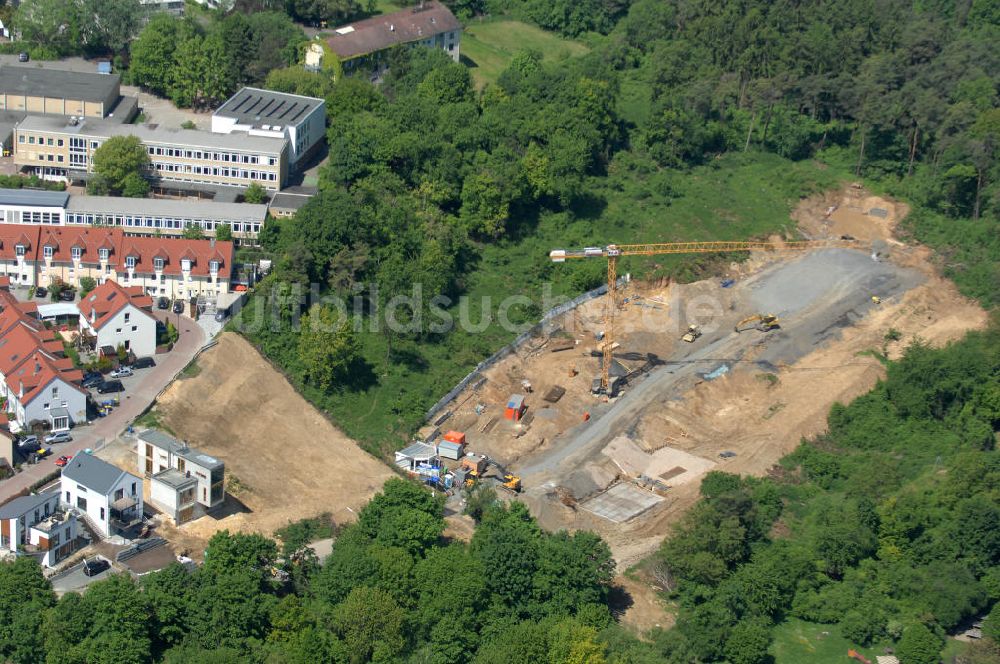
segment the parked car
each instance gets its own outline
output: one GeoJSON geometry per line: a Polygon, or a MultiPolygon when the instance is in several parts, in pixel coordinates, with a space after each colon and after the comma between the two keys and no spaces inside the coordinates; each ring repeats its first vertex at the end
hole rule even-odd
{"type": "Polygon", "coordinates": [[[71,433],[63,431],[65,432],[57,432],[45,436],[44,441],[46,444],[50,444],[70,442],[72,439],[71,433]]]}
{"type": "Polygon", "coordinates": [[[72,455],[66,456],[68,455],[63,455],[56,459],[55,465],[59,467],[64,467],[72,460],[73,456],[72,455]]]}
{"type": "Polygon", "coordinates": [[[91,378],[101,378],[102,374],[97,371],[86,371],[83,375],[83,380],[87,380],[91,378]]]}
{"type": "Polygon", "coordinates": [[[165,310],[170,308],[170,300],[166,297],[160,297],[157,301],[157,305],[158,309],[165,310]]]}
{"type": "Polygon", "coordinates": [[[93,388],[99,385],[104,382],[104,377],[99,374],[97,376],[85,377],[81,384],[85,388],[93,388]]]}
{"type": "Polygon", "coordinates": [[[184,304],[180,299],[174,302],[172,309],[173,313],[178,314],[182,313],[184,309],[184,304]]]}
{"type": "Polygon", "coordinates": [[[96,387],[98,393],[102,394],[122,392],[125,390],[124,386],[120,380],[112,380],[110,381],[105,381],[96,387]]]}
{"type": "Polygon", "coordinates": [[[35,290],[35,297],[42,298],[46,297],[48,294],[47,288],[39,286],[35,290]]]}
{"type": "Polygon", "coordinates": [[[131,367],[127,366],[122,366],[110,372],[110,378],[119,378],[128,377],[133,375],[133,371],[131,367]]]}
{"type": "Polygon", "coordinates": [[[85,560],[83,564],[83,571],[86,576],[90,577],[95,576],[105,571],[110,568],[110,563],[106,560],[100,558],[96,558],[91,560],[85,560]]]}
{"type": "Polygon", "coordinates": [[[23,63],[25,62],[29,62],[30,58],[29,54],[26,52],[20,52],[18,55],[18,61],[23,63]]]}
{"type": "Polygon", "coordinates": [[[73,289],[63,289],[59,294],[58,298],[62,301],[71,302],[75,300],[76,295],[76,291],[73,289]]]}
{"type": "Polygon", "coordinates": [[[141,369],[155,367],[156,365],[154,359],[151,357],[143,357],[141,358],[137,358],[135,362],[134,361],[132,365],[132,369],[141,369]]]}
{"type": "Polygon", "coordinates": [[[737,456],[738,455],[734,452],[730,451],[724,451],[719,453],[719,457],[724,458],[732,458],[737,456]]]}
{"type": "Polygon", "coordinates": [[[224,322],[227,317],[226,310],[219,310],[215,312],[214,318],[216,322],[224,322]]]}
{"type": "Polygon", "coordinates": [[[29,446],[38,444],[38,440],[37,436],[33,435],[28,435],[23,437],[18,440],[18,445],[23,448],[29,446]]]}

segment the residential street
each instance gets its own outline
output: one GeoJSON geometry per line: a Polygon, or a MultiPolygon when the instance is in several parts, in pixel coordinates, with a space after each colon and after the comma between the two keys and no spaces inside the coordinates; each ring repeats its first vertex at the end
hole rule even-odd
{"type": "MultiPolygon", "coordinates": [[[[207,341],[206,335],[201,326],[189,318],[180,317],[180,338],[171,353],[155,356],[156,366],[152,368],[137,370],[135,376],[121,380],[127,389],[118,395],[121,403],[107,417],[99,418],[90,424],[75,426],[71,432],[73,439],[70,443],[52,445],[52,456],[34,465],[25,465],[24,470],[13,477],[0,483],[0,504],[6,501],[56,469],[54,462],[59,456],[75,454],[86,448],[98,449],[99,445],[116,437],[150,404],[161,391],[207,341]]],[[[155,312],[160,319],[168,315],[171,322],[178,321],[177,315],[155,312]]]]}

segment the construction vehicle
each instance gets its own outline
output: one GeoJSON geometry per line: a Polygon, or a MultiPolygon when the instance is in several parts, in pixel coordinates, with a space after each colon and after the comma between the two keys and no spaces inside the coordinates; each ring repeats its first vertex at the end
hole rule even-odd
{"type": "Polygon", "coordinates": [[[481,456],[470,454],[462,459],[462,468],[466,470],[464,485],[470,488],[487,476],[490,465],[496,469],[495,479],[500,487],[513,493],[520,493],[522,486],[520,478],[512,473],[503,465],[485,455],[481,456]]]}
{"type": "Polygon", "coordinates": [[[619,305],[618,294],[617,262],[620,257],[642,255],[648,256],[672,254],[711,253],[763,250],[806,250],[835,247],[856,248],[860,245],[857,241],[837,240],[819,241],[774,242],[757,241],[727,242],[723,241],[608,245],[603,247],[588,247],[583,249],[569,250],[559,249],[550,251],[550,261],[561,263],[569,259],[589,259],[602,258],[607,260],[607,279],[608,289],[604,312],[604,335],[601,347],[603,358],[601,367],[600,386],[603,393],[610,396],[611,382],[609,372],[612,361],[614,338],[614,318],[619,305]]]}
{"type": "Polygon", "coordinates": [[[762,332],[767,332],[780,327],[778,318],[772,314],[759,314],[759,313],[747,317],[737,323],[734,329],[737,333],[750,329],[756,329],[762,332]],[[744,327],[746,324],[754,323],[751,327],[744,327]]]}
{"type": "Polygon", "coordinates": [[[696,325],[692,324],[688,326],[687,332],[680,338],[685,342],[692,343],[699,338],[702,334],[700,327],[696,325]]]}

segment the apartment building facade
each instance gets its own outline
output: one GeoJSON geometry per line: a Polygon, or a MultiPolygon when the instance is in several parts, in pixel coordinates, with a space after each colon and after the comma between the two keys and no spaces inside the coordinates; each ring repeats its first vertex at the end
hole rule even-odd
{"type": "Polygon", "coordinates": [[[66,181],[85,178],[93,169],[93,154],[109,137],[125,135],[137,137],[145,147],[150,159],[146,175],[155,182],[178,185],[189,184],[246,188],[254,183],[275,191],[284,186],[288,172],[288,141],[283,137],[257,136],[239,133],[227,134],[180,129],[176,130],[137,125],[119,124],[103,120],[41,116],[28,116],[14,129],[14,164],[23,171],[31,172],[45,179],[66,181]]]}
{"type": "Polygon", "coordinates": [[[230,291],[236,249],[231,241],[199,240],[170,237],[141,237],[125,235],[121,228],[97,227],[26,226],[0,223],[0,276],[7,276],[14,285],[47,287],[59,281],[78,288],[83,277],[93,278],[98,284],[113,281],[127,288],[139,286],[148,296],[181,299],[192,297],[213,297],[230,291]]]}

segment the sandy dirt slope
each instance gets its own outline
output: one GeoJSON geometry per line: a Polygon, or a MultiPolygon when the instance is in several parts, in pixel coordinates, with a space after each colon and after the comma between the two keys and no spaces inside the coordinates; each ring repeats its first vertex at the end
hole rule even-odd
{"type": "Polygon", "coordinates": [[[235,478],[241,488],[235,496],[249,511],[235,511],[218,519],[210,516],[183,525],[175,532],[161,532],[179,547],[199,551],[198,543],[220,529],[269,533],[291,521],[329,511],[337,523],[353,520],[356,513],[393,473],[387,466],[362,450],[301,397],[282,376],[269,365],[247,341],[232,333],[222,334],[218,345],[199,357],[200,374],[175,382],[156,405],[166,425],[194,446],[225,461],[228,481],[235,478]]]}

